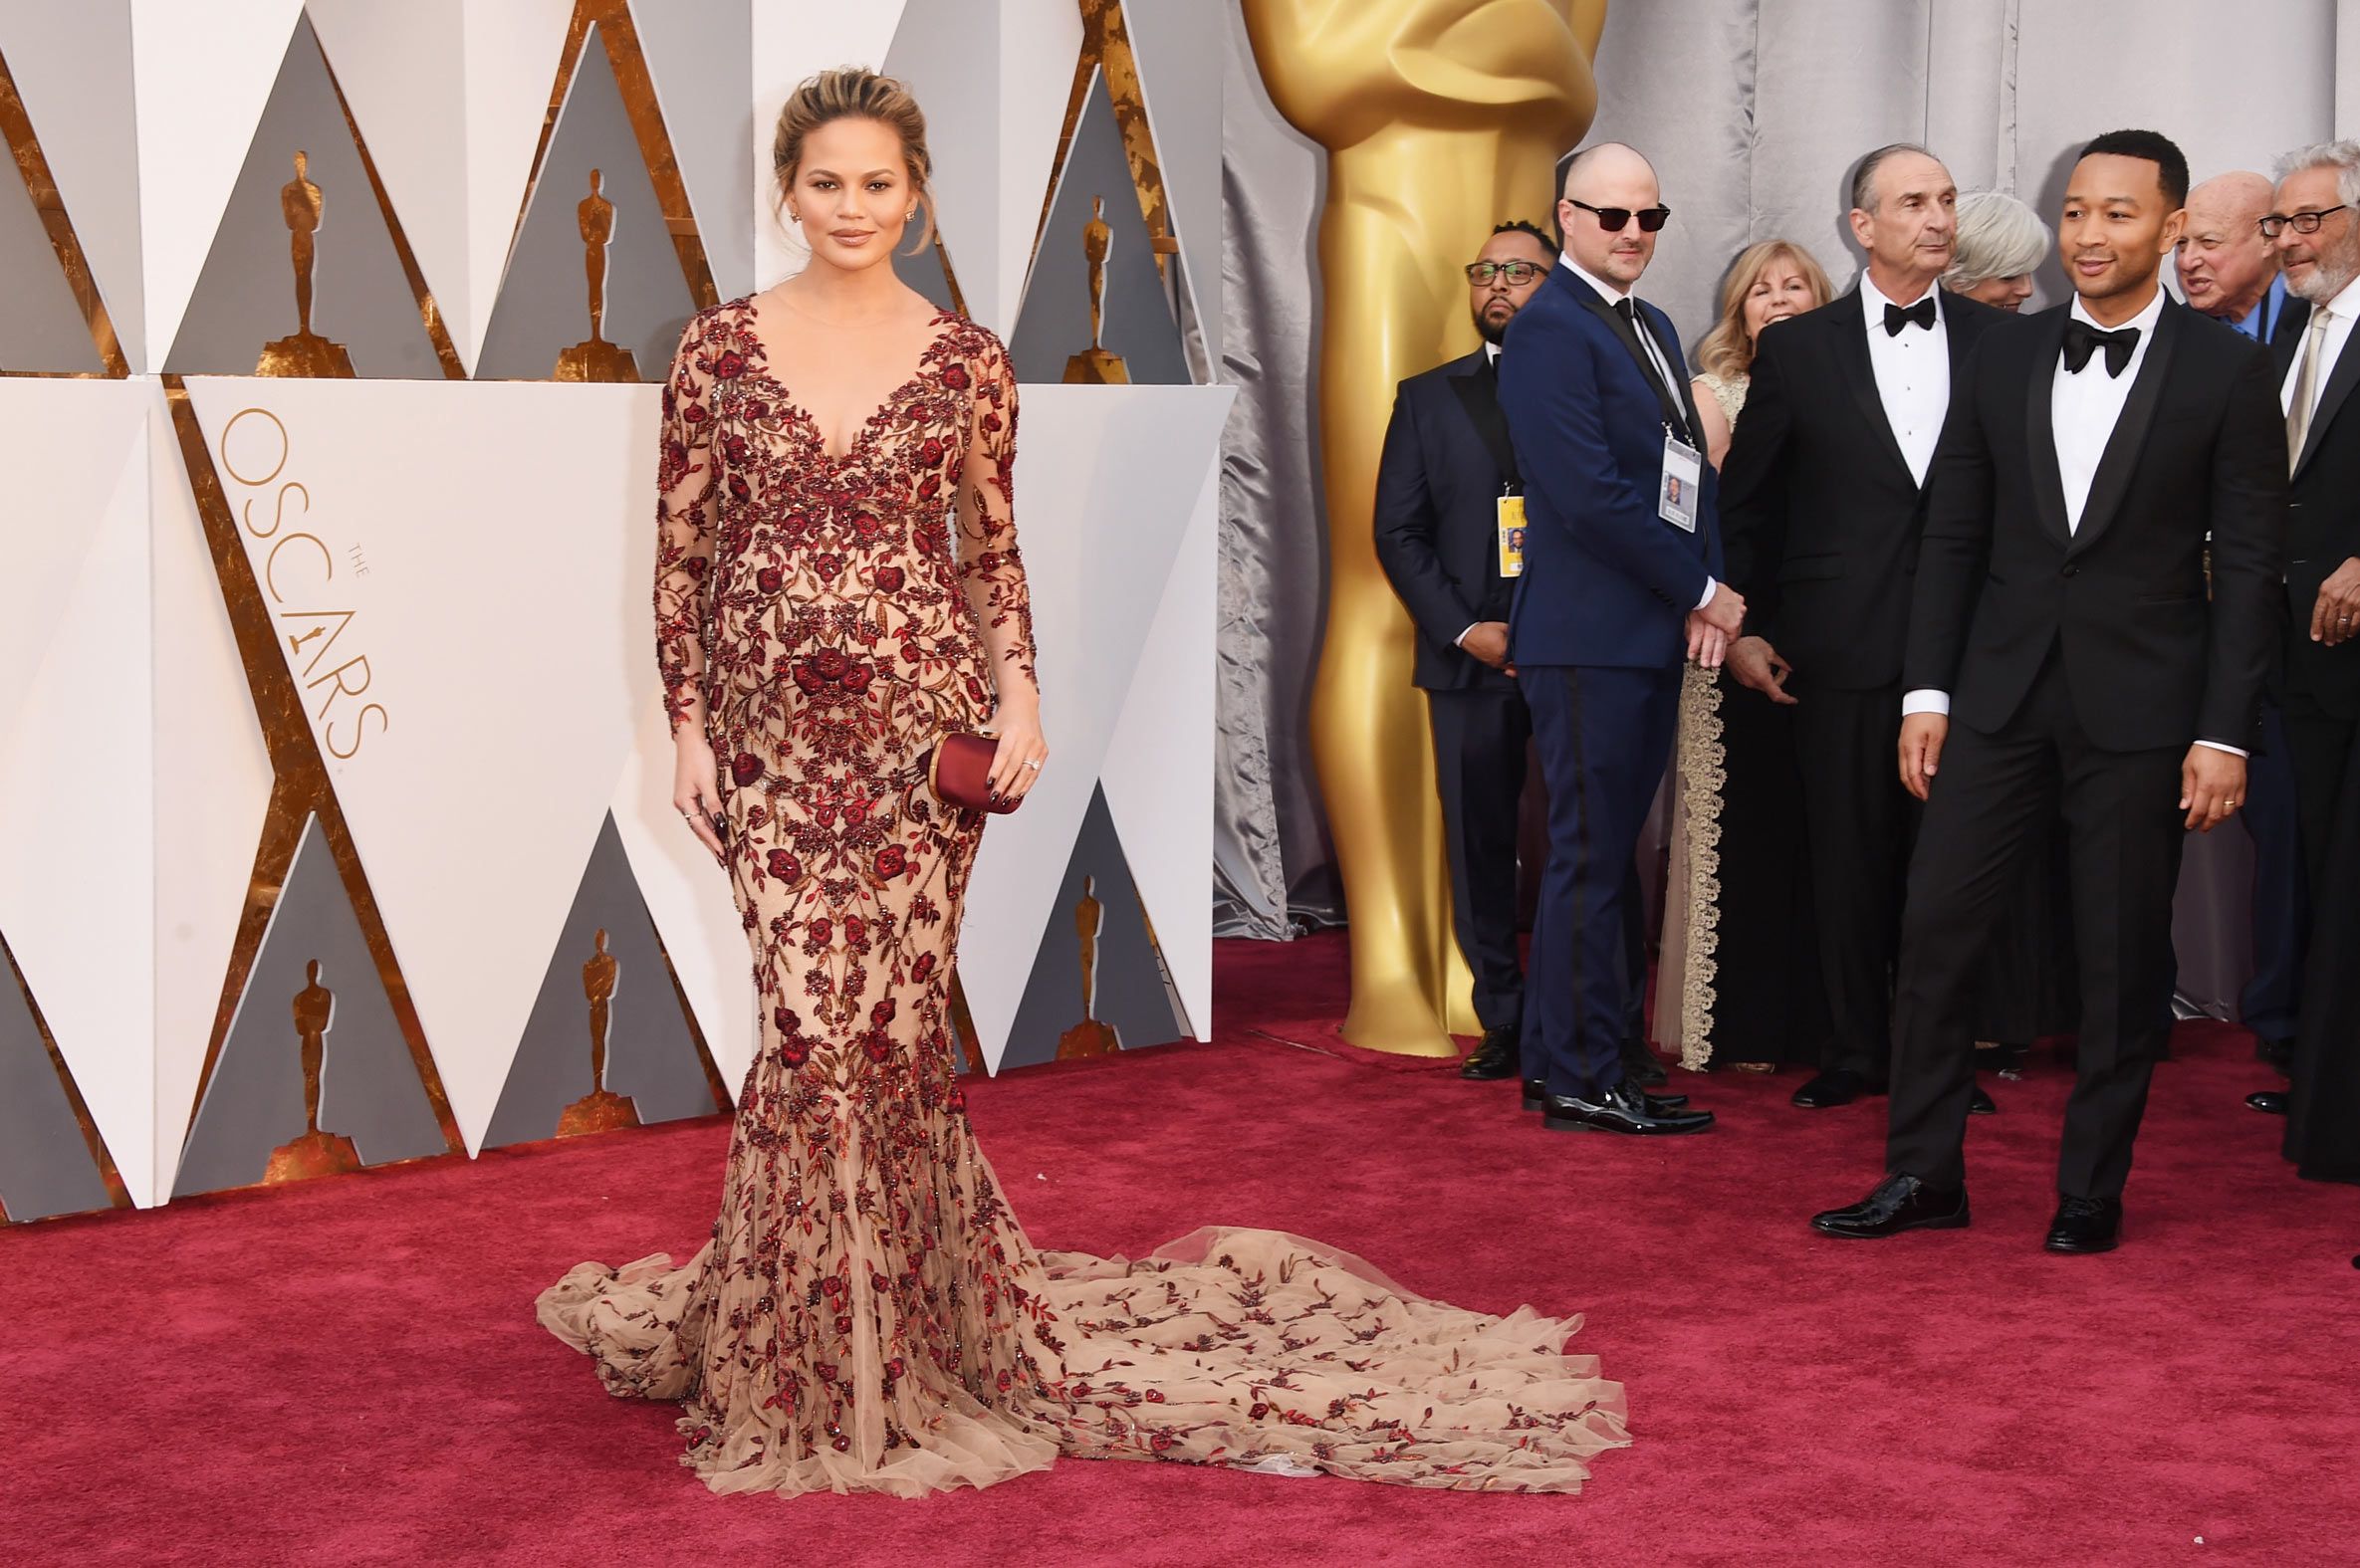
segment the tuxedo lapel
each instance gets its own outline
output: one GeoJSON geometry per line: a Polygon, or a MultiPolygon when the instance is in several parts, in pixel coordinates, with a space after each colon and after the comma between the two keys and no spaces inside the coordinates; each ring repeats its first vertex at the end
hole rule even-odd
{"type": "Polygon", "coordinates": [[[2311,306],[2305,301],[2289,296],[2284,302],[2269,342],[2272,360],[2278,379],[2281,384],[2292,365],[2308,324],[2311,306]]]}
{"type": "Polygon", "coordinates": [[[1701,452],[1703,445],[1701,420],[1695,399],[1693,384],[1677,342],[1675,330],[1665,314],[1651,305],[1641,301],[1639,309],[1651,318],[1667,360],[1680,378],[1675,392],[1681,401],[1687,428],[1693,441],[1701,452]]]}
{"type": "Polygon", "coordinates": [[[2101,456],[2069,554],[2085,550],[2106,529],[2119,508],[2168,379],[2171,360],[2186,324],[2186,309],[2167,303],[2158,321],[2154,337],[2101,456]]]}
{"type": "Polygon", "coordinates": [[[2074,537],[2068,521],[2054,433],[2052,399],[2054,377],[2058,370],[2067,309],[2052,310],[2035,342],[2026,392],[2027,447],[2030,455],[2032,487],[2040,524],[2056,543],[2070,547],[2074,537]]]}
{"type": "Polygon", "coordinates": [[[1480,350],[1452,370],[1446,379],[1476,433],[1506,483],[1518,483],[1518,471],[1506,416],[1498,396],[1498,379],[1486,353],[1480,350]]]}
{"type": "MultiPolygon", "coordinates": [[[[1874,367],[1866,336],[1865,302],[1856,287],[1828,307],[1834,341],[1832,345],[1841,378],[1880,448],[1914,489],[1918,486],[1892,430],[1875,377],[1874,367]]],[[[1954,347],[1951,357],[1954,375],[1962,362],[1954,347]]]]}
{"type": "Polygon", "coordinates": [[[2352,393],[2356,380],[2360,380],[2360,333],[2347,337],[2342,350],[2332,366],[2308,424],[2303,449],[2293,466],[2292,473],[2299,474],[2319,449],[2322,439],[2342,402],[2352,393]]]}
{"type": "Polygon", "coordinates": [[[1696,427],[1687,423],[1689,416],[1671,388],[1659,385],[1659,376],[1631,325],[1580,278],[1567,271],[1564,276],[1581,304],[1604,322],[1639,370],[1644,382],[1656,390],[1665,422],[1686,426],[1692,433],[1696,427]]]}

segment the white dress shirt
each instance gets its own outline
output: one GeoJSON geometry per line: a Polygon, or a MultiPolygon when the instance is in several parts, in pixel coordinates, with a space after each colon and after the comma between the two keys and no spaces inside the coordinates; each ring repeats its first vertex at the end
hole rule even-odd
{"type": "MultiPolygon", "coordinates": [[[[2328,317],[2323,340],[2321,362],[2314,379],[2313,412],[2326,388],[2329,377],[2351,336],[2355,321],[2360,319],[2360,278],[2356,278],[2324,306],[2314,306],[2311,321],[2315,323],[2323,313],[2328,317]]],[[[2280,398],[2282,412],[2291,414],[2294,391],[2302,372],[2302,353],[2298,350],[2282,384],[2280,398]]],[[[2306,339],[2310,323],[2306,323],[2306,339]]]]}
{"type": "MultiPolygon", "coordinates": [[[[2097,468],[2153,340],[2167,301],[2160,286],[2146,308],[2122,326],[2140,333],[2131,357],[2119,374],[2108,374],[2104,348],[2095,349],[2079,371],[2068,370],[2061,350],[2052,376],[2050,416],[2069,533],[2077,534],[2097,468]]],[[[1949,693],[1935,689],[1918,689],[1904,695],[1903,714],[1950,713],[1949,693]]],[[[2070,308],[2069,317],[2100,331],[2109,331],[2091,317],[2077,296],[2070,308]]],[[[2195,744],[2242,757],[2248,755],[2242,748],[2200,739],[2195,744]]]]}
{"type": "Polygon", "coordinates": [[[1863,271],[1859,281],[1871,364],[1888,424],[1916,483],[1923,487],[1946,414],[1951,382],[1948,337],[1939,286],[1932,282],[1916,300],[1901,303],[1888,300],[1863,271]],[[1936,320],[1931,330],[1907,326],[1898,334],[1887,333],[1884,310],[1890,305],[1912,307],[1930,296],[1936,301],[1936,320]]]}

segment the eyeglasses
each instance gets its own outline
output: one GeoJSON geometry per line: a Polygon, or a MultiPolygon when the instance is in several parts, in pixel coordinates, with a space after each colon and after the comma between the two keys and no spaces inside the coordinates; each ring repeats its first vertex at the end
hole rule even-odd
{"type": "Polygon", "coordinates": [[[1465,268],[1466,276],[1471,284],[1481,287],[1490,285],[1496,277],[1504,278],[1510,284],[1520,286],[1530,282],[1545,270],[1540,264],[1526,261],[1488,262],[1472,263],[1465,268]]]}
{"type": "Polygon", "coordinates": [[[1594,214],[1601,228],[1608,232],[1621,232],[1635,215],[1641,231],[1649,233],[1660,231],[1669,219],[1671,208],[1662,205],[1636,210],[1618,207],[1596,207],[1568,196],[1569,205],[1594,214]]]}
{"type": "Polygon", "coordinates": [[[2289,214],[2269,214],[2257,220],[2258,229],[2265,238],[2274,239],[2290,226],[2297,234],[2308,235],[2318,232],[2325,218],[2335,213],[2347,210],[2347,204],[2341,204],[2320,211],[2289,214]]]}

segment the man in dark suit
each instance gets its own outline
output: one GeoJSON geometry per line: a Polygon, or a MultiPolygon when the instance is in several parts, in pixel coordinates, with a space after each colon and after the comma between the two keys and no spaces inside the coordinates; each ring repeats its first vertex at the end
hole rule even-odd
{"type": "Polygon", "coordinates": [[[2360,142],[2344,140],[2306,148],[2283,159],[2273,212],[2263,221],[2278,250],[2290,293],[2308,307],[2299,336],[2282,344],[2275,363],[2292,467],[2283,583],[2288,616],[2281,706],[2292,759],[2310,902],[2311,937],[2294,1057],[2285,1152],[2306,1178],[2360,1182],[2360,986],[2352,972],[2360,947],[2360,347],[2352,339],[2360,309],[2360,142]]]}
{"type": "Polygon", "coordinates": [[[1923,147],[1894,143],[1863,156],[1852,178],[1850,225],[1868,260],[1856,288],[1833,302],[1762,333],[1745,407],[1722,472],[1722,504],[1729,575],[1754,610],[1754,628],[1729,651],[1733,675],[1772,700],[1792,696],[1820,957],[1833,1030],[1819,1073],[1793,1095],[1794,1105],[1820,1109],[1886,1090],[1890,1070],[1893,968],[1915,806],[1894,776],[1904,636],[1926,479],[1949,402],[1981,333],[2005,314],[1937,286],[1954,253],[1956,188],[1945,166],[1923,147]]]}
{"type": "Polygon", "coordinates": [[[1501,1080],[1517,1073],[1525,987],[1517,929],[1518,824],[1532,719],[1508,663],[1508,615],[1522,557],[1521,486],[1499,393],[1498,361],[1508,327],[1553,267],[1557,249],[1536,224],[1499,224],[1467,271],[1473,320],[1483,342],[1477,351],[1406,379],[1399,386],[1380,461],[1374,515],[1376,556],[1418,629],[1412,681],[1427,694],[1451,880],[1455,935],[1474,977],[1474,1007],[1485,1033],[1460,1070],[1464,1079],[1501,1080]]]}
{"type": "Polygon", "coordinates": [[[1904,783],[1927,803],[1904,908],[1885,1180],[1861,1203],[1815,1217],[1823,1233],[1868,1238],[1969,1223],[1962,1148],[1972,1079],[1972,986],[2041,823],[2060,825],[2067,848],[2083,1015],[2046,1247],[2063,1253],[2111,1250],[2151,1072],[2169,1029],[2171,907],[2186,830],[2215,827],[2236,811],[2282,612],[2278,579],[2285,532],[2285,442],[2266,349],[2169,300],[2157,275],[2178,234],[2188,185],[2185,157],[2154,131],[2113,131],[2090,142],[2069,177],[2058,238],[2074,304],[1989,328],[1950,411],[1934,473],[1909,623],[1899,761],[1904,783]]]}
{"type": "Polygon", "coordinates": [[[1528,549],[1511,615],[1510,653],[1531,710],[1548,790],[1550,851],[1536,914],[1522,1055],[1526,1079],[1540,1080],[1547,1127],[1652,1134],[1704,1130],[1712,1116],[1649,1098],[1621,1062],[1630,982],[1624,967],[1625,872],[1669,759],[1683,656],[1718,661],[1743,619],[1743,601],[1720,576],[1715,475],[1706,464],[1687,371],[1669,318],[1630,297],[1668,217],[1652,167],[1633,148],[1608,142],[1577,153],[1567,162],[1556,215],[1566,248],[1544,287],[1519,315],[1503,357],[1501,391],[1527,496],[1528,549]]]}

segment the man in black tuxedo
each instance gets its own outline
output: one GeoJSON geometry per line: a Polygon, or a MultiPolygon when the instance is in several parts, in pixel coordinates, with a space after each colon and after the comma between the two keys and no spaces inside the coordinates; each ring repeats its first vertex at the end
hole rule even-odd
{"type": "Polygon", "coordinates": [[[1862,157],[1852,180],[1850,225],[1868,260],[1857,287],[1832,303],[1764,331],[1721,481],[1727,566],[1763,633],[1738,639],[1728,657],[1735,678],[1774,701],[1793,700],[1821,965],[1833,1029],[1819,1073],[1792,1096],[1801,1108],[1833,1107],[1886,1089],[1890,1071],[1892,979],[1915,806],[1894,776],[1904,636],[1925,482],[1953,391],[1983,331],[2005,314],[1937,286],[1954,253],[1956,188],[1945,166],[1923,147],[1894,143],[1862,157]]]}
{"type": "Polygon", "coordinates": [[[2266,348],[2170,301],[2157,277],[2179,234],[2189,179],[2183,154],[2156,132],[2121,130],[2092,140],[2070,174],[2058,236],[2075,303],[1990,328],[1951,408],[1933,478],[1907,636],[1899,764],[1905,784],[1927,804],[1904,907],[1886,1178],[1863,1202],[1814,1218],[1821,1232],[1862,1238],[1969,1223],[1962,1151],[1972,1077],[1974,982],[2042,822],[2062,828],[2068,856],[2083,1015],[2046,1247],[2063,1253],[2111,1250],[2119,1236],[2122,1195],[2152,1069],[2170,1027],[2171,908],[2186,829],[2209,830],[2235,813],[2280,623],[2286,493],[2284,429],[2266,348]]]}
{"type": "MultiPolygon", "coordinates": [[[[1517,928],[1518,822],[1533,721],[1508,662],[1508,613],[1521,562],[1522,539],[1502,533],[1521,508],[1521,486],[1498,388],[1498,361],[1509,325],[1549,274],[1557,249],[1537,225],[1515,220],[1498,226],[1467,270],[1471,311],[1482,344],[1476,351],[1402,381],[1380,459],[1374,515],[1375,553],[1418,629],[1412,681],[1427,694],[1451,880],[1455,935],[1474,977],[1474,1006],[1485,1034],[1460,1071],[1464,1078],[1492,1081],[1516,1075],[1524,994],[1517,928]]],[[[1625,1045],[1640,1081],[1662,1083],[1665,1074],[1647,1056],[1635,1015],[1625,1045]]],[[[1640,971],[1631,989],[1634,1015],[1645,978],[1634,864],[1629,902],[1635,926],[1626,944],[1640,971]]]]}
{"type": "Polygon", "coordinates": [[[2262,222],[2278,250],[2290,294],[2309,308],[2298,335],[2282,342],[2275,358],[2292,468],[2283,586],[2289,619],[2281,706],[2291,753],[2310,904],[2312,934],[2294,1056],[2285,1152],[2306,1178],[2360,1182],[2360,986],[2352,972],[2360,947],[2360,347],[2352,339],[2360,309],[2360,142],[2344,140],[2302,149],[2282,161],[2273,212],[2262,222]]]}

